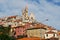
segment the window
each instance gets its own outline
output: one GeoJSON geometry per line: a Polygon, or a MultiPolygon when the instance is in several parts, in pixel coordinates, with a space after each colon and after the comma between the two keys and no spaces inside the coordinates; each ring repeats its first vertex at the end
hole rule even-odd
{"type": "Polygon", "coordinates": [[[48,34],[45,35],[48,37],[48,34]]]}
{"type": "Polygon", "coordinates": [[[55,37],[55,33],[53,36],[55,37]]]}
{"type": "Polygon", "coordinates": [[[46,39],[49,40],[51,39],[46,39]]]}
{"type": "Polygon", "coordinates": [[[30,18],[33,20],[33,17],[30,18]]]}

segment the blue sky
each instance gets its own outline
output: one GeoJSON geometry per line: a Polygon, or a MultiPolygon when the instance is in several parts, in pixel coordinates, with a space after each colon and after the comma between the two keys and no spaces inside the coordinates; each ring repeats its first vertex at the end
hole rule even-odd
{"type": "Polygon", "coordinates": [[[22,11],[21,13],[22,9],[24,9],[24,8],[27,4],[29,9],[29,15],[31,11],[32,12],[33,12],[35,16],[38,21],[43,23],[44,24],[55,27],[56,29],[60,29],[60,0],[0,0],[0,17],[2,17],[14,15],[21,15],[22,11]],[[48,19],[48,21],[44,21],[47,19],[48,19]]]}

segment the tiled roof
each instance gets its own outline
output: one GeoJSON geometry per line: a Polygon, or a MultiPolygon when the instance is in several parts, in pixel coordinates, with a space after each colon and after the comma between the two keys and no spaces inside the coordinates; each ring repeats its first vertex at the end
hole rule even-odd
{"type": "Polygon", "coordinates": [[[46,39],[36,38],[32,37],[34,38],[27,38],[17,39],[20,40],[44,40],[46,39]]]}
{"type": "Polygon", "coordinates": [[[60,31],[59,30],[58,35],[60,35],[60,31]]]}
{"type": "Polygon", "coordinates": [[[48,32],[45,33],[47,34],[51,34],[56,33],[52,31],[48,31],[48,32]]]}
{"type": "Polygon", "coordinates": [[[16,16],[10,16],[7,18],[16,18],[16,16]]]}

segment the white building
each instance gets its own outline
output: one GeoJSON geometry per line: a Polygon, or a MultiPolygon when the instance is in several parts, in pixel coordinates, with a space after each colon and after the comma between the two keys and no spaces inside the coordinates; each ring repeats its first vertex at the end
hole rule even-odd
{"type": "Polygon", "coordinates": [[[45,39],[55,38],[59,38],[58,37],[57,33],[52,31],[49,31],[45,33],[45,39]]]}

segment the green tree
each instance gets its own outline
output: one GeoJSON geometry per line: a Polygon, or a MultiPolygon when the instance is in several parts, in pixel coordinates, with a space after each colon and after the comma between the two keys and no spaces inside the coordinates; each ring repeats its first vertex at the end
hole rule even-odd
{"type": "Polygon", "coordinates": [[[15,38],[10,36],[9,37],[9,33],[11,28],[10,26],[7,27],[3,27],[1,24],[0,26],[0,40],[15,40],[15,38]],[[2,33],[1,34],[1,32],[2,32],[2,33]]]}
{"type": "Polygon", "coordinates": [[[1,34],[0,36],[0,40],[17,40],[13,37],[9,36],[5,34],[1,34]]]}
{"type": "Polygon", "coordinates": [[[10,25],[7,27],[3,27],[5,26],[0,25],[0,32],[4,32],[2,33],[10,35],[9,34],[11,28],[10,25]]]}

